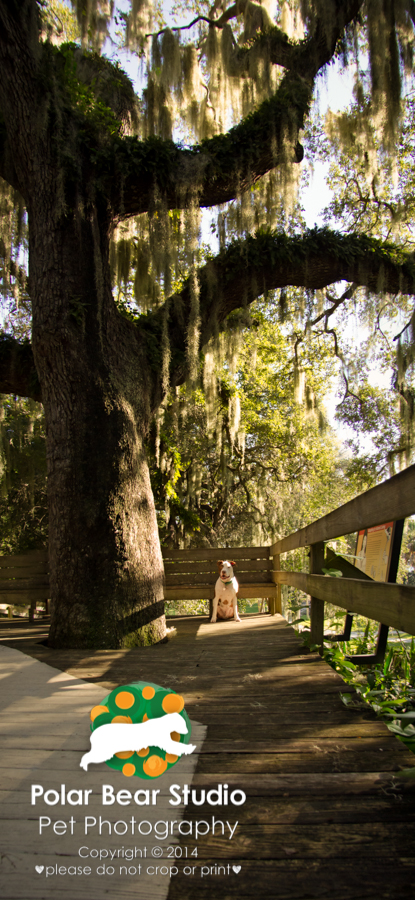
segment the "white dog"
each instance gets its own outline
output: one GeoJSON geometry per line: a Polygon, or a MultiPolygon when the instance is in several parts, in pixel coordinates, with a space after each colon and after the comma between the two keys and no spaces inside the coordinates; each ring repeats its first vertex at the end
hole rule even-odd
{"type": "Polygon", "coordinates": [[[218,561],[219,577],[215,586],[215,594],[213,603],[211,623],[215,623],[218,615],[219,618],[225,619],[233,617],[236,621],[241,622],[238,611],[237,602],[238,582],[233,573],[234,562],[226,560],[224,561],[218,561]]]}
{"type": "Polygon", "coordinates": [[[196,749],[195,745],[173,741],[170,736],[172,732],[187,734],[188,730],[185,720],[178,712],[166,714],[158,718],[152,719],[139,723],[110,723],[102,725],[90,734],[91,750],[83,756],[79,765],[87,772],[89,763],[100,763],[111,759],[115,753],[132,750],[139,751],[151,746],[155,746],[169,753],[179,756],[183,754],[190,754],[196,749]]]}

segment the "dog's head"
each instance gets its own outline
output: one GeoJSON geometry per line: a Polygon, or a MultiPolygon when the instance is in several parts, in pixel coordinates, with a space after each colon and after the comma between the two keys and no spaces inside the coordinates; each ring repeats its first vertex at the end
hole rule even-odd
{"type": "Polygon", "coordinates": [[[175,713],[170,714],[169,723],[169,728],[173,731],[183,735],[183,734],[187,734],[188,730],[186,722],[184,718],[179,713],[175,712],[175,713]]]}
{"type": "Polygon", "coordinates": [[[235,562],[227,560],[221,561],[220,559],[217,564],[218,564],[219,574],[220,579],[224,582],[228,582],[232,579],[234,575],[233,568],[235,566],[235,562]]]}

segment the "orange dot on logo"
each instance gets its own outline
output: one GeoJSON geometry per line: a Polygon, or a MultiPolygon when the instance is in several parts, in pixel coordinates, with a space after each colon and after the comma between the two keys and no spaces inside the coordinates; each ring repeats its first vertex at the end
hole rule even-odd
{"type": "Polygon", "coordinates": [[[143,765],[143,769],[146,774],[151,777],[156,777],[162,774],[166,771],[167,766],[167,762],[160,757],[156,755],[152,755],[145,761],[143,765]]]}
{"type": "Polygon", "coordinates": [[[134,704],[135,698],[133,694],[127,691],[122,691],[115,697],[115,702],[118,708],[123,709],[127,709],[131,708],[134,704]]]}
{"type": "Polygon", "coordinates": [[[170,763],[174,763],[178,760],[178,756],[173,754],[167,753],[166,754],[166,762],[170,763]]]}
{"type": "Polygon", "coordinates": [[[116,753],[115,752],[115,756],[121,759],[127,759],[133,755],[134,751],[121,751],[116,753]]]}
{"type": "Polygon", "coordinates": [[[137,755],[140,757],[144,757],[148,755],[149,751],[149,747],[141,749],[138,752],[137,750],[137,755]]]}
{"type": "Polygon", "coordinates": [[[90,717],[92,722],[93,721],[100,715],[106,712],[109,712],[108,706],[98,705],[91,710],[90,717]]]}
{"type": "Polygon", "coordinates": [[[165,696],[162,702],[162,708],[166,713],[181,712],[184,707],[184,698],[180,695],[172,693],[165,696]]]}
{"type": "Polygon", "coordinates": [[[150,686],[146,686],[142,691],[142,695],[144,699],[149,700],[153,698],[155,694],[155,690],[154,688],[150,686]]]}
{"type": "Polygon", "coordinates": [[[132,763],[127,763],[123,766],[122,770],[123,774],[128,777],[133,776],[135,772],[135,767],[132,763]]]}
{"type": "Polygon", "coordinates": [[[120,715],[116,716],[112,719],[112,722],[118,722],[131,723],[132,725],[132,720],[129,716],[125,716],[120,715]]]}

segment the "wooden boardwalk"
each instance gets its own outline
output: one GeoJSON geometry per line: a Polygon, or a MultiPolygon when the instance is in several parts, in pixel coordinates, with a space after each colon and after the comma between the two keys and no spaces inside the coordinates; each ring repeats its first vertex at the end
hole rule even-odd
{"type": "MultiPolygon", "coordinates": [[[[223,784],[246,793],[246,802],[239,806],[188,805],[185,816],[189,820],[219,820],[239,823],[232,838],[218,833],[199,838],[197,859],[190,858],[194,873],[184,874],[185,858],[178,859],[178,874],[171,878],[168,900],[251,898],[354,900],[376,900],[406,898],[415,895],[415,781],[400,777],[400,771],[415,765],[415,759],[370,710],[350,710],[343,705],[338,693],[348,690],[341,678],[315,654],[305,655],[298,636],[282,617],[256,616],[244,618],[241,625],[228,621],[211,626],[206,619],[184,618],[175,621],[178,635],[164,646],[126,651],[53,651],[39,643],[46,626],[4,621],[0,628],[1,641],[69,674],[105,689],[143,679],[167,686],[184,695],[189,716],[208,728],[191,785],[197,792],[223,784]]],[[[181,852],[190,854],[196,845],[192,837],[181,837],[181,852]]],[[[113,896],[108,887],[102,896],[113,896]]]]}

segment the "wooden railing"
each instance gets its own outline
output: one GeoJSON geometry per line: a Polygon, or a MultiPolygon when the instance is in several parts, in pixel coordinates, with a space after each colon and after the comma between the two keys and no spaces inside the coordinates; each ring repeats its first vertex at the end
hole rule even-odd
{"type": "MultiPolygon", "coordinates": [[[[324,563],[324,542],[387,522],[402,520],[415,513],[415,464],[405,470],[311,524],[267,547],[229,548],[206,548],[187,550],[163,550],[166,576],[165,600],[212,599],[217,575],[216,561],[221,558],[234,558],[238,564],[236,574],[240,583],[239,595],[243,598],[267,598],[270,614],[281,613],[281,585],[289,585],[311,596],[311,641],[319,646],[323,644],[325,602],[411,634],[415,634],[415,588],[369,580],[367,576],[334,578],[321,574],[324,563]],[[302,547],[310,547],[309,573],[282,570],[280,559],[283,554],[302,547]]],[[[0,604],[30,604],[33,613],[36,601],[48,600],[49,584],[46,550],[29,552],[21,555],[0,557],[0,604]]]]}
{"type": "Polygon", "coordinates": [[[278,585],[290,585],[311,595],[311,642],[322,646],[324,627],[324,603],[328,602],[347,611],[353,612],[411,634],[415,634],[415,588],[394,584],[355,578],[336,578],[321,574],[324,563],[324,542],[358,531],[391,521],[399,521],[415,513],[415,464],[402,472],[359,496],[308,526],[276,542],[269,550],[274,559],[274,577],[278,585]],[[310,574],[294,571],[281,571],[280,555],[307,545],[310,549],[310,574]]]}
{"type": "Polygon", "coordinates": [[[282,590],[276,585],[273,570],[274,566],[269,547],[225,548],[204,548],[176,550],[163,549],[163,554],[165,573],[165,585],[164,596],[166,601],[183,601],[193,599],[201,600],[206,599],[212,601],[218,576],[217,561],[225,559],[235,561],[235,574],[240,584],[238,595],[242,598],[267,599],[270,613],[282,612],[277,597],[282,590]]]}
{"type": "Polygon", "coordinates": [[[37,601],[47,604],[50,594],[48,568],[48,554],[46,550],[32,550],[22,554],[5,555],[0,557],[0,603],[9,606],[10,611],[14,605],[29,606],[29,620],[33,619],[37,601]]]}

